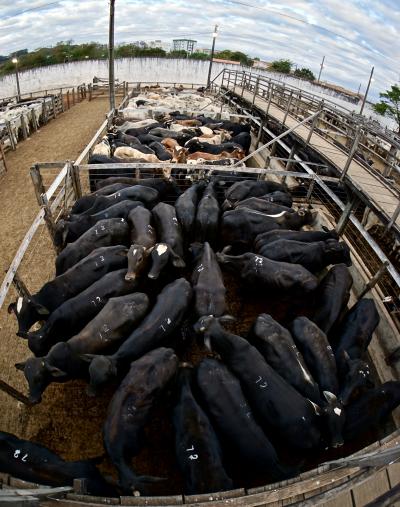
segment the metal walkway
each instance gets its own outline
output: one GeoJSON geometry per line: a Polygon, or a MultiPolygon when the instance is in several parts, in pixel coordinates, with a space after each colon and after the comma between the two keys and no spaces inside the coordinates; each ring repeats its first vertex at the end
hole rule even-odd
{"type": "MultiPolygon", "coordinates": [[[[365,200],[369,200],[373,206],[384,214],[389,222],[395,217],[395,224],[400,228],[400,216],[397,216],[400,201],[397,192],[384,182],[379,175],[375,174],[353,158],[350,162],[346,175],[349,179],[351,184],[359,193],[363,195],[365,200]]],[[[295,130],[295,134],[336,168],[341,174],[348,163],[349,154],[319,134],[311,127],[307,125],[302,125],[295,130]]],[[[240,98],[267,114],[283,125],[289,128],[293,127],[300,121],[291,114],[267,99],[255,94],[251,91],[244,89],[240,86],[236,86],[229,90],[240,98]]]]}

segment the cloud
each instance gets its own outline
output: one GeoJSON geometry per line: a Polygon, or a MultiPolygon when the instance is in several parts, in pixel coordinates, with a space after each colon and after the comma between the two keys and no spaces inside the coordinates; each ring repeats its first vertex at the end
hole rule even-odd
{"type": "MultiPolygon", "coordinates": [[[[399,80],[398,72],[400,57],[400,13],[397,0],[290,0],[278,4],[271,0],[215,0],[211,2],[200,0],[149,0],[145,4],[140,0],[117,0],[116,5],[115,39],[117,43],[157,39],[169,42],[174,38],[184,36],[196,38],[199,47],[210,47],[214,23],[220,24],[217,48],[238,50],[265,60],[288,58],[301,67],[308,67],[317,75],[321,60],[325,55],[325,65],[322,75],[323,79],[340,84],[356,91],[361,83],[361,91],[365,90],[371,68],[375,65],[375,78],[370,91],[372,97],[378,97],[380,92],[399,80]]],[[[61,40],[71,39],[79,43],[94,40],[106,44],[108,37],[108,0],[61,0],[57,2],[47,2],[43,0],[15,0],[12,4],[7,0],[0,0],[0,47],[5,54],[24,48],[32,49],[52,45],[61,40]]]]}

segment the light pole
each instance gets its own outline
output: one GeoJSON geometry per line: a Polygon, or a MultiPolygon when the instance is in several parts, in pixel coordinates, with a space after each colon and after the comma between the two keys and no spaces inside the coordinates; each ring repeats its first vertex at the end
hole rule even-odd
{"type": "Polygon", "coordinates": [[[317,81],[319,84],[321,75],[324,65],[325,56],[323,56],[322,63],[321,61],[319,75],[317,81]]]}
{"type": "Polygon", "coordinates": [[[19,82],[18,65],[18,60],[17,58],[13,58],[12,61],[15,65],[16,82],[17,86],[17,102],[21,101],[20,100],[20,86],[19,82]]]}
{"type": "Polygon", "coordinates": [[[362,114],[363,112],[367,97],[372,79],[372,78],[374,71],[374,65],[371,70],[370,76],[365,94],[364,95],[363,101],[361,106],[360,113],[358,114],[362,114]]]}
{"type": "Polygon", "coordinates": [[[215,25],[214,31],[213,34],[213,39],[209,67],[207,82],[207,88],[209,88],[211,79],[212,62],[213,60],[215,45],[215,41],[218,34],[218,25],[215,25]]]}
{"type": "Polygon", "coordinates": [[[114,71],[114,8],[115,0],[110,0],[110,6],[109,29],[109,93],[110,109],[113,110],[115,109],[115,92],[114,88],[115,84],[114,71]]]}

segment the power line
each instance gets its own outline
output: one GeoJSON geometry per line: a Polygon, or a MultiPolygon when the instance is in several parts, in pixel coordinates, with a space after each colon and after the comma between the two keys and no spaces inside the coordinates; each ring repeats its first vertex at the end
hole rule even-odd
{"type": "Polygon", "coordinates": [[[0,16],[0,20],[3,19],[8,19],[16,17],[27,12],[29,12],[42,9],[49,6],[59,4],[60,0],[58,1],[50,2],[34,7],[26,9],[23,10],[12,14],[13,15],[0,16]]]}

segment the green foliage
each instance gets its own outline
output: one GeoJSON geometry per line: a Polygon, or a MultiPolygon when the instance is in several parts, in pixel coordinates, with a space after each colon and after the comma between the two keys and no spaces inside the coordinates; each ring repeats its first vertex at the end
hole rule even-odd
{"type": "Polygon", "coordinates": [[[173,50],[172,52],[171,50],[168,56],[172,58],[187,58],[188,56],[188,55],[187,51],[183,50],[173,50]]]}
{"type": "Polygon", "coordinates": [[[373,106],[374,111],[379,114],[394,119],[397,124],[398,128],[398,132],[400,133],[400,86],[396,85],[392,85],[390,90],[386,90],[384,93],[380,93],[381,101],[377,103],[373,106]]]}
{"type": "Polygon", "coordinates": [[[247,66],[252,66],[253,62],[253,60],[245,54],[239,51],[223,50],[217,52],[215,57],[220,59],[224,59],[229,60],[240,62],[242,65],[247,66]]]}
{"type": "Polygon", "coordinates": [[[209,60],[210,58],[210,54],[202,52],[195,52],[191,54],[190,58],[200,60],[209,60]]]}
{"type": "Polygon", "coordinates": [[[270,70],[286,74],[290,74],[291,68],[293,64],[290,60],[280,59],[282,60],[277,60],[272,62],[269,67],[269,71],[270,70]]]}
{"type": "Polygon", "coordinates": [[[315,81],[315,76],[311,70],[307,68],[302,68],[300,69],[296,69],[293,74],[297,77],[311,81],[315,81]]]}

